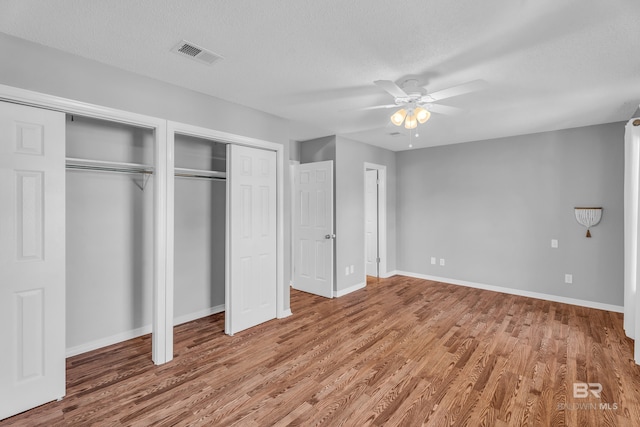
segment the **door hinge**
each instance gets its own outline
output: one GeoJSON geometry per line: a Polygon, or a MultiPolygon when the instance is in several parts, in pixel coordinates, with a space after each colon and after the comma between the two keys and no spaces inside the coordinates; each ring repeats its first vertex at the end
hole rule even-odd
{"type": "Polygon", "coordinates": [[[381,262],[381,258],[379,257],[377,257],[376,260],[377,263],[380,263],[381,262]]]}

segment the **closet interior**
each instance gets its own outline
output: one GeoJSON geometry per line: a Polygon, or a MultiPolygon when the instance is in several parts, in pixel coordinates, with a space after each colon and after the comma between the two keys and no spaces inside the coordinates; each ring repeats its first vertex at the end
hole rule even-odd
{"type": "Polygon", "coordinates": [[[153,130],[85,117],[68,115],[66,119],[66,338],[67,357],[147,333],[151,332],[153,285],[153,187],[154,141],[153,130]]]}
{"type": "MultiPolygon", "coordinates": [[[[151,332],[153,308],[154,146],[153,130],[145,128],[86,117],[68,115],[66,121],[66,340],[67,357],[78,354],[151,332]]],[[[174,323],[178,324],[223,311],[225,307],[225,225],[226,203],[226,145],[218,142],[176,134],[174,151],[175,167],[174,198],[174,323]]]]}
{"type": "Polygon", "coordinates": [[[174,141],[175,176],[174,189],[174,323],[179,324],[225,310],[225,247],[226,185],[226,144],[176,133],[174,141]]]}

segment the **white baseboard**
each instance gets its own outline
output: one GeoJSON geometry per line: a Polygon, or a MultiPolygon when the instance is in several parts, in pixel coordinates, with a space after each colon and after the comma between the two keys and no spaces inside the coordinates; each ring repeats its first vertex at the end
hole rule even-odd
{"type": "Polygon", "coordinates": [[[402,271],[396,271],[396,274],[411,277],[428,280],[463,286],[480,289],[527,297],[556,302],[615,312],[620,313],[624,312],[624,307],[615,305],[554,295],[509,288],[459,280],[402,271]]]}
{"type": "Polygon", "coordinates": [[[365,282],[358,284],[345,289],[340,290],[336,291],[333,291],[333,296],[336,297],[340,297],[345,295],[363,288],[366,287],[366,282],[365,282]]]}
{"type": "Polygon", "coordinates": [[[120,333],[107,337],[96,340],[66,349],[66,357],[71,357],[100,348],[142,336],[151,333],[152,331],[151,325],[147,325],[142,327],[120,333]]]}
{"type": "MultiPolygon", "coordinates": [[[[148,334],[152,332],[152,325],[145,325],[145,326],[120,333],[66,349],[66,357],[70,357],[94,350],[148,334]]],[[[189,322],[207,316],[225,311],[225,304],[203,310],[174,318],[174,326],[189,322]]]]}
{"type": "Polygon", "coordinates": [[[384,279],[392,277],[399,274],[397,270],[393,270],[388,272],[380,274],[380,276],[379,277],[384,279]]]}
{"type": "Polygon", "coordinates": [[[288,310],[283,310],[278,316],[279,319],[285,318],[291,316],[292,314],[292,313],[291,309],[286,309],[288,310]]]}
{"type": "Polygon", "coordinates": [[[185,323],[208,316],[214,314],[220,313],[225,311],[225,306],[226,305],[222,304],[217,306],[212,307],[197,312],[191,313],[174,318],[174,326],[176,326],[185,323]]]}

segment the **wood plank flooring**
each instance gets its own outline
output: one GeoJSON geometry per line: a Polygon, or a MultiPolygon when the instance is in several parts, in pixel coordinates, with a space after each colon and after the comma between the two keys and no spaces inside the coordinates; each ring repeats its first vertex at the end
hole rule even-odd
{"type": "Polygon", "coordinates": [[[290,425],[399,426],[525,426],[640,426],[640,368],[633,363],[632,342],[623,335],[621,314],[398,276],[389,279],[369,281],[366,288],[332,301],[293,290],[291,297],[292,317],[275,320],[230,337],[223,334],[224,314],[215,315],[176,327],[175,360],[163,366],[152,365],[150,335],[74,357],[67,360],[67,397],[0,422],[2,426],[68,425],[129,426],[286,426],[290,425]],[[574,382],[602,384],[601,397],[574,398],[574,382]]]}

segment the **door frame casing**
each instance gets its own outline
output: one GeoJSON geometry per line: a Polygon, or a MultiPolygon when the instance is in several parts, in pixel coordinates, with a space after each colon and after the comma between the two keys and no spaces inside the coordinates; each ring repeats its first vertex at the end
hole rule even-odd
{"type": "MultiPolygon", "coordinates": [[[[378,225],[378,255],[380,259],[378,266],[378,276],[382,278],[386,277],[387,273],[387,215],[386,211],[387,193],[387,179],[386,166],[367,162],[364,162],[363,172],[362,176],[364,181],[363,190],[363,197],[366,197],[366,170],[378,170],[378,213],[377,217],[378,225]]],[[[366,236],[365,223],[363,220],[363,226],[362,233],[364,241],[363,251],[364,257],[364,263],[363,267],[366,275],[366,236]]],[[[366,201],[364,204],[363,218],[366,218],[366,201]]]]}
{"type": "Polygon", "coordinates": [[[295,266],[294,241],[295,237],[294,232],[294,220],[296,201],[297,200],[295,192],[295,167],[300,164],[300,160],[289,160],[289,170],[290,200],[291,200],[290,207],[290,224],[289,222],[290,230],[290,269],[290,281],[289,286],[295,288],[294,278],[295,276],[295,266]]]}

